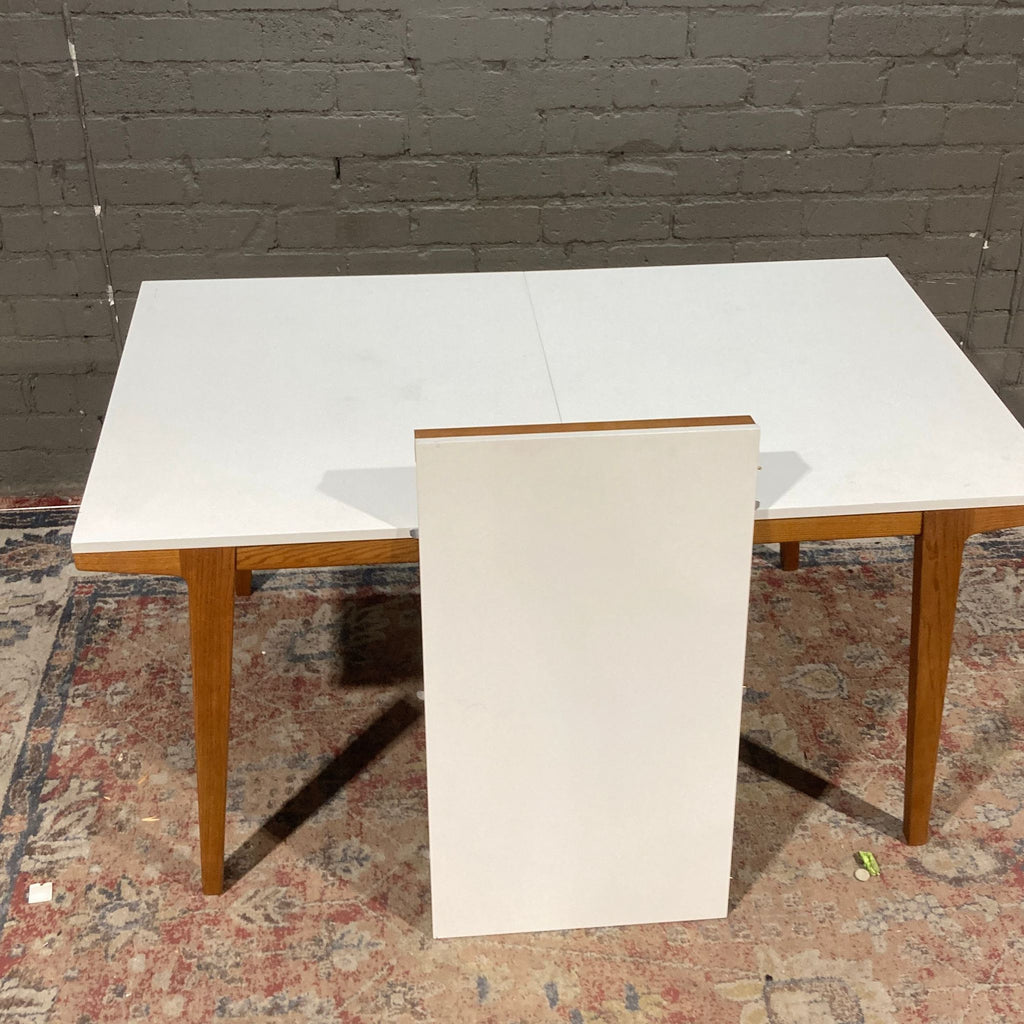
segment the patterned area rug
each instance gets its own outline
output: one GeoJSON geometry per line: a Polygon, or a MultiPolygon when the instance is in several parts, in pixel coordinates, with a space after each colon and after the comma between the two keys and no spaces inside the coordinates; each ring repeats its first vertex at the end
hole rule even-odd
{"type": "Polygon", "coordinates": [[[1018,1022],[1024,1019],[1024,615],[1024,531],[974,541],[967,550],[930,843],[912,850],[900,841],[911,546],[901,541],[807,545],[800,572],[781,573],[774,550],[756,548],[730,912],[727,920],[441,941],[430,936],[427,830],[416,569],[410,566],[257,575],[255,593],[237,603],[228,835],[228,892],[217,899],[199,894],[184,587],[177,580],[75,574],[68,549],[73,512],[0,511],[4,617],[0,625],[0,862],[0,1018],[11,1024],[79,1024],[154,1019],[376,1024],[380,1022],[763,1024],[1018,1022]],[[854,879],[856,850],[873,850],[883,873],[865,883],[854,879]],[[29,883],[52,881],[52,902],[28,904],[29,883]]]}

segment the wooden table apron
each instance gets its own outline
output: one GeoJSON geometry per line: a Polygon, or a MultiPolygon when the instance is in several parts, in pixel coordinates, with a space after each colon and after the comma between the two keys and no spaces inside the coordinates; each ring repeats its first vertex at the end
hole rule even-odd
{"type": "MultiPolygon", "coordinates": [[[[182,576],[188,586],[193,682],[202,887],[206,894],[222,893],[223,879],[234,597],[250,593],[251,571],[418,561],[418,541],[411,539],[263,545],[75,554],[76,566],[85,570],[182,576]]],[[[974,533],[1024,526],[1024,505],[977,508],[755,520],[753,543],[780,543],[783,568],[797,568],[801,541],[915,536],[911,626],[905,790],[903,824],[907,844],[918,845],[927,841],[944,700],[964,543],[974,533]]]]}

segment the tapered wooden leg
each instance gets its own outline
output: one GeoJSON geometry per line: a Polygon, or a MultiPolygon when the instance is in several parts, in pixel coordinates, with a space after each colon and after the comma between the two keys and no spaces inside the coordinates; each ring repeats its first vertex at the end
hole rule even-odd
{"type": "Polygon", "coordinates": [[[252,592],[252,570],[235,570],[235,595],[241,597],[250,596],[252,592]]]}
{"type": "Polygon", "coordinates": [[[785,541],[780,543],[780,560],[781,568],[786,571],[792,571],[799,568],[800,560],[800,541],[785,541]]]}
{"type": "Polygon", "coordinates": [[[915,537],[914,572],[911,625],[910,666],[904,815],[904,834],[909,845],[919,845],[927,842],[945,691],[949,664],[964,543],[971,532],[973,517],[970,509],[923,512],[921,533],[915,537]]]}
{"type": "Polygon", "coordinates": [[[236,579],[234,548],[210,548],[180,551],[181,571],[188,585],[191,641],[202,886],[205,894],[219,894],[223,888],[223,877],[234,600],[236,579]]]}

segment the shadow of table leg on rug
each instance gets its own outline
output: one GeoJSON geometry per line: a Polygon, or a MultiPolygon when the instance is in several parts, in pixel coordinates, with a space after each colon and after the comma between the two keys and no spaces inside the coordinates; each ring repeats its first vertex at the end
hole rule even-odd
{"type": "MultiPolygon", "coordinates": [[[[740,737],[740,790],[751,782],[745,768],[785,786],[793,793],[824,803],[848,817],[859,826],[868,826],[892,838],[902,838],[902,821],[897,817],[875,807],[868,802],[747,737],[740,737]]],[[[730,910],[734,909],[783,848],[808,810],[804,802],[793,798],[773,804],[771,816],[759,815],[757,806],[738,799],[733,854],[733,879],[730,895],[730,910]]]]}
{"type": "Polygon", "coordinates": [[[423,709],[402,698],[385,711],[361,734],[277,810],[263,825],[228,856],[225,865],[225,890],[237,882],[322,808],[389,746],[422,717],[423,709]]]}

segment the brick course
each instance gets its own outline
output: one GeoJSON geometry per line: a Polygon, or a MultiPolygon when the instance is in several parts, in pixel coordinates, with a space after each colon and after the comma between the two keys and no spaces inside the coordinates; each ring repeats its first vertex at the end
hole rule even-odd
{"type": "MultiPolygon", "coordinates": [[[[127,326],[140,280],[171,277],[438,272],[888,255],[1016,413],[1024,418],[1024,78],[1024,8],[1019,0],[953,3],[831,0],[513,0],[445,5],[395,0],[75,0],[70,4],[113,288],[122,325],[127,326]]],[[[86,144],[57,0],[6,0],[0,22],[0,491],[83,483],[116,366],[99,237],[86,170],[86,144]]]]}

